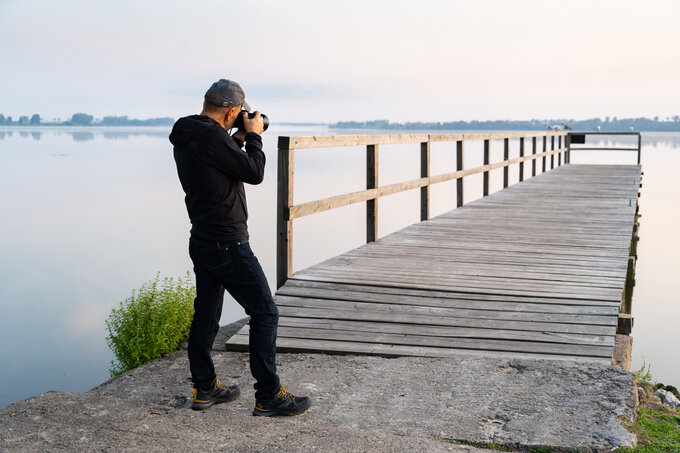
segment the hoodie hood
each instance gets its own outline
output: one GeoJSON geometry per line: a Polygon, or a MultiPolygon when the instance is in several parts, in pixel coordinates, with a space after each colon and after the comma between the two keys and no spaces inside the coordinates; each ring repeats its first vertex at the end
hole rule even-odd
{"type": "Polygon", "coordinates": [[[190,115],[192,116],[183,117],[176,121],[169,136],[169,139],[172,144],[177,147],[181,147],[185,145],[201,131],[206,127],[215,126],[221,127],[221,125],[214,120],[206,116],[200,115],[190,115]]]}

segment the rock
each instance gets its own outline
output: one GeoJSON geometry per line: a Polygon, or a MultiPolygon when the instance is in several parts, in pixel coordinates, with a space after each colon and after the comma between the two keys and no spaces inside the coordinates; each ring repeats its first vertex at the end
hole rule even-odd
{"type": "MultiPolygon", "coordinates": [[[[187,351],[179,351],[125,373],[85,393],[50,392],[0,408],[0,452],[47,451],[232,451],[267,452],[274,451],[393,452],[397,451],[479,453],[486,451],[475,447],[492,444],[516,451],[540,450],[610,452],[619,447],[634,447],[636,437],[624,429],[620,422],[633,420],[637,392],[633,374],[610,366],[566,361],[456,357],[448,358],[359,356],[291,353],[277,355],[277,365],[282,381],[293,392],[312,396],[312,408],[302,416],[276,419],[251,416],[255,393],[246,352],[213,351],[213,360],[224,382],[241,384],[242,398],[199,412],[186,409],[191,397],[187,351]]],[[[223,339],[239,326],[234,325],[222,327],[223,339]]]]}
{"type": "Polygon", "coordinates": [[[672,392],[665,390],[661,389],[657,389],[654,394],[664,403],[670,406],[675,410],[680,410],[680,401],[672,392]]]}

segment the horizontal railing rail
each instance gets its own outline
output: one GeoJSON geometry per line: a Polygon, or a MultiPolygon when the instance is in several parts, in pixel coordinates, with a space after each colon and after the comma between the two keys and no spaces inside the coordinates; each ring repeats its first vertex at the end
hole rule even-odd
{"type": "Polygon", "coordinates": [[[594,131],[592,132],[569,132],[567,140],[569,144],[569,148],[568,152],[585,150],[592,151],[637,151],[637,165],[641,165],[641,136],[640,132],[610,132],[594,131]],[[604,136],[637,136],[637,147],[591,147],[582,146],[574,147],[573,144],[585,144],[587,135],[604,136]]]}
{"type": "Polygon", "coordinates": [[[361,202],[366,202],[366,242],[372,242],[377,239],[378,211],[378,198],[414,189],[421,190],[421,220],[429,220],[430,208],[430,185],[456,180],[457,206],[463,206],[464,176],[483,173],[483,196],[489,195],[489,171],[503,167],[503,187],[509,187],[509,166],[519,164],[519,181],[524,180],[524,163],[532,161],[532,176],[536,175],[537,162],[540,158],[543,173],[547,168],[547,158],[550,157],[550,168],[569,162],[569,134],[559,131],[541,132],[524,132],[453,134],[351,135],[279,137],[278,147],[277,228],[277,288],[282,286],[292,274],[293,242],[293,219],[361,202]],[[294,155],[296,149],[302,149],[351,146],[366,146],[366,189],[364,190],[294,205],[294,155]],[[378,186],[378,145],[406,144],[419,142],[421,154],[421,178],[384,186],[378,186]],[[456,171],[434,176],[430,176],[430,145],[435,142],[456,142],[456,171]],[[464,169],[464,145],[465,141],[483,141],[483,165],[475,168],[464,169]],[[504,158],[501,162],[490,163],[490,140],[504,140],[504,158]],[[510,142],[512,138],[519,138],[519,157],[509,159],[510,142]],[[526,138],[531,139],[531,154],[525,155],[526,138]],[[542,138],[542,151],[538,152],[538,138],[542,138]],[[550,138],[550,149],[548,149],[548,138],[550,138]]]}

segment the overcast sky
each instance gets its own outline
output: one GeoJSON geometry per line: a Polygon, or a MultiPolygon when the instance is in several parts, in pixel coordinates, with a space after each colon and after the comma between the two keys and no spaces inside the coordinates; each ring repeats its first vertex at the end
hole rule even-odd
{"type": "Polygon", "coordinates": [[[227,78],[241,82],[250,105],[269,114],[273,120],[327,122],[342,120],[441,121],[481,119],[586,118],[597,116],[672,116],[680,113],[680,1],[481,0],[457,1],[400,0],[286,1],[167,0],[161,1],[0,0],[0,113],[16,117],[39,113],[45,118],[68,118],[73,112],[87,112],[99,117],[109,114],[144,118],[162,116],[178,117],[199,111],[205,89],[216,79],[227,78]]]}

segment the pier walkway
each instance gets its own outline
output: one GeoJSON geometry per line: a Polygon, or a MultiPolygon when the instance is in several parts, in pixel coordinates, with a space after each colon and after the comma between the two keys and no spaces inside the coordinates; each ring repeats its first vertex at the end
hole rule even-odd
{"type": "MultiPolygon", "coordinates": [[[[524,140],[527,134],[520,135],[520,158],[510,160],[508,150],[508,133],[505,137],[505,162],[488,164],[489,141],[497,136],[475,136],[485,140],[485,166],[465,171],[462,167],[462,142],[469,137],[456,136],[460,152],[458,170],[447,179],[461,179],[467,174],[484,171],[484,192],[488,194],[488,170],[504,168],[504,189],[462,206],[462,183],[458,186],[460,207],[370,242],[372,231],[366,232],[369,243],[306,269],[285,275],[275,296],[280,313],[277,347],[280,351],[309,351],[427,357],[470,356],[574,359],[610,364],[627,275],[641,173],[639,165],[569,165],[570,137],[555,150],[555,135],[561,140],[564,133],[543,133],[544,151],[537,154],[535,135],[532,154],[524,157],[524,140]],[[545,172],[523,181],[524,161],[533,160],[532,176],[542,159],[545,172]],[[520,165],[520,182],[508,187],[507,167],[514,164],[520,165]],[[552,150],[545,149],[548,135],[552,135],[552,150]]],[[[279,232],[292,234],[292,213],[333,208],[340,196],[307,206],[285,206],[279,232]]],[[[229,349],[242,350],[248,347],[248,325],[226,343],[229,349]]],[[[432,179],[425,167],[420,184],[421,190],[446,178],[432,179]]],[[[429,194],[423,191],[423,217],[427,218],[429,194]]],[[[429,143],[422,141],[423,158],[429,163],[429,143]]],[[[285,266],[291,259],[289,254],[278,263],[285,266]]],[[[355,193],[351,202],[362,201],[355,193]]]]}

